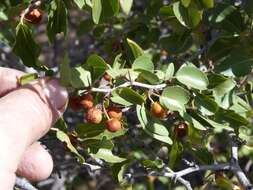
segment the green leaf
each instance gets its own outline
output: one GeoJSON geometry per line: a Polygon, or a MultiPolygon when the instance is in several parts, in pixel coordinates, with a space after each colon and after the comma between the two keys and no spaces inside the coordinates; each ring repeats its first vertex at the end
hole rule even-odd
{"type": "Polygon", "coordinates": [[[215,100],[210,97],[206,95],[201,94],[197,94],[195,97],[195,103],[198,108],[203,115],[209,115],[207,116],[213,115],[219,110],[219,106],[215,101],[215,100]]]}
{"type": "Polygon", "coordinates": [[[109,163],[119,163],[124,161],[127,159],[119,157],[112,154],[111,150],[102,148],[95,154],[91,154],[92,157],[102,159],[109,163]]]}
{"type": "Polygon", "coordinates": [[[119,0],[111,0],[109,1],[111,6],[111,7],[114,14],[112,15],[116,16],[119,12],[120,7],[119,4],[119,0]]]}
{"type": "Polygon", "coordinates": [[[128,15],[130,11],[133,4],[133,0],[119,0],[121,8],[126,15],[128,15]]]}
{"type": "Polygon", "coordinates": [[[144,54],[144,52],[140,46],[135,42],[132,40],[127,38],[127,42],[132,51],[133,54],[135,59],[144,54]]]}
{"type": "Polygon", "coordinates": [[[174,141],[169,154],[169,167],[174,168],[175,168],[176,163],[180,158],[183,151],[183,147],[181,143],[179,142],[174,141]]]}
{"type": "Polygon", "coordinates": [[[126,172],[127,168],[129,165],[129,161],[124,161],[124,162],[113,164],[112,169],[112,175],[113,179],[120,183],[124,180],[124,173],[126,172]]]}
{"type": "Polygon", "coordinates": [[[187,85],[186,86],[201,90],[203,90],[207,89],[208,84],[209,84],[207,76],[201,71],[195,67],[191,66],[187,66],[183,65],[178,71],[176,74],[176,79],[183,84],[187,85]]]}
{"type": "Polygon", "coordinates": [[[155,85],[155,84],[159,84],[161,82],[157,75],[152,73],[152,72],[144,70],[142,70],[139,76],[141,78],[146,79],[144,80],[148,81],[148,83],[155,85]]]}
{"type": "Polygon", "coordinates": [[[52,0],[49,7],[48,18],[47,31],[48,37],[51,43],[54,41],[57,34],[62,33],[66,36],[67,30],[67,9],[65,4],[64,1],[60,0],[52,0]]]}
{"type": "Polygon", "coordinates": [[[231,91],[235,86],[236,84],[234,80],[230,78],[228,78],[228,79],[216,86],[213,90],[214,95],[217,96],[223,96],[227,93],[231,91]]]}
{"type": "Polygon", "coordinates": [[[98,24],[101,16],[102,10],[102,4],[101,0],[92,0],[92,17],[95,24],[98,24]]]}
{"type": "Polygon", "coordinates": [[[252,16],[253,12],[253,1],[251,0],[245,0],[244,4],[244,8],[247,14],[251,16],[252,16]]]}
{"type": "Polygon", "coordinates": [[[174,64],[172,63],[170,63],[167,68],[165,72],[165,80],[169,80],[173,77],[175,68],[174,69],[174,64]]]}
{"type": "Polygon", "coordinates": [[[103,58],[95,54],[89,56],[86,62],[86,63],[85,67],[86,66],[90,67],[92,71],[92,77],[93,81],[94,81],[100,78],[105,72],[108,68],[108,66],[106,62],[105,62],[103,58]]]}
{"type": "Polygon", "coordinates": [[[32,81],[37,79],[38,78],[38,74],[36,73],[31,73],[24,75],[19,78],[18,81],[19,84],[23,85],[27,84],[32,81]]]}
{"type": "Polygon", "coordinates": [[[200,118],[196,118],[189,114],[185,112],[181,113],[183,112],[180,112],[181,116],[195,128],[199,130],[206,130],[206,127],[203,125],[202,125],[201,121],[197,120],[198,119],[202,119],[200,118]]]}
{"type": "MultiPolygon", "coordinates": [[[[121,98],[123,99],[130,104],[141,104],[145,101],[144,100],[143,96],[142,96],[130,88],[124,87],[125,88],[120,88],[115,90],[115,92],[114,96],[117,95],[121,98]]],[[[111,98],[112,101],[116,100],[112,98],[111,98]]]]}
{"type": "Polygon", "coordinates": [[[187,91],[181,87],[177,86],[171,86],[164,89],[161,96],[160,97],[160,103],[169,110],[174,111],[181,111],[185,110],[185,104],[188,103],[189,99],[190,99],[190,95],[188,91],[187,91]]]}
{"type": "Polygon", "coordinates": [[[239,128],[241,126],[245,126],[249,125],[249,121],[245,118],[238,114],[232,110],[219,110],[221,111],[217,112],[215,116],[216,118],[217,119],[222,122],[227,122],[229,123],[231,127],[235,128],[239,128]]]}
{"type": "Polygon", "coordinates": [[[154,70],[154,65],[150,56],[146,55],[142,55],[137,58],[135,60],[132,65],[132,69],[135,70],[145,70],[151,72],[155,71],[154,70]]]}
{"type": "Polygon", "coordinates": [[[214,0],[201,0],[201,2],[204,8],[213,8],[214,6],[214,0]]]}
{"type": "Polygon", "coordinates": [[[56,136],[61,142],[65,142],[69,150],[77,156],[79,160],[79,162],[84,163],[85,161],[82,155],[81,156],[73,145],[72,145],[70,140],[67,134],[60,130],[57,130],[56,132],[56,136]]]}
{"type": "Polygon", "coordinates": [[[25,24],[23,24],[19,23],[16,28],[16,37],[15,44],[13,50],[13,51],[16,55],[20,57],[24,65],[28,67],[33,67],[38,69],[39,67],[37,60],[38,57],[40,53],[40,48],[36,43],[33,38],[32,33],[29,27],[25,24]]]}
{"type": "Polygon", "coordinates": [[[160,43],[162,47],[168,51],[169,53],[174,54],[175,54],[187,51],[192,45],[193,41],[193,39],[190,32],[188,31],[183,31],[185,32],[177,33],[173,33],[168,36],[165,36],[160,39],[160,43]]]}
{"type": "Polygon", "coordinates": [[[197,26],[200,22],[202,18],[202,11],[198,10],[198,8],[196,4],[192,1],[191,0],[191,4],[186,8],[179,2],[174,3],[173,6],[173,10],[175,15],[178,20],[182,25],[187,27],[189,28],[193,28],[197,26]]]}
{"type": "Polygon", "coordinates": [[[91,149],[91,152],[99,152],[97,151],[101,148],[112,150],[114,146],[114,145],[111,140],[109,140],[105,137],[101,138],[103,139],[90,139],[84,140],[81,142],[82,146],[86,148],[87,147],[91,149]]]}
{"type": "Polygon", "coordinates": [[[222,36],[215,40],[211,46],[208,50],[208,57],[214,61],[216,61],[228,55],[234,48],[240,44],[240,39],[236,36],[222,36]]]}
{"type": "Polygon", "coordinates": [[[78,124],[75,128],[75,130],[80,138],[84,138],[85,140],[89,139],[102,140],[103,138],[107,138],[105,139],[110,140],[118,137],[123,135],[128,131],[125,128],[119,131],[113,133],[108,131],[105,127],[105,123],[98,124],[82,123],[83,124],[78,124]]]}
{"type": "Polygon", "coordinates": [[[60,66],[60,81],[62,85],[67,86],[71,85],[71,79],[72,77],[71,72],[72,72],[71,68],[69,64],[69,58],[67,54],[65,54],[63,62],[60,66]]]}
{"type": "Polygon", "coordinates": [[[85,4],[85,0],[74,0],[75,4],[81,9],[83,8],[85,4]]]}
{"type": "Polygon", "coordinates": [[[191,1],[192,0],[181,0],[181,2],[184,7],[188,7],[190,5],[191,1]]]}
{"type": "Polygon", "coordinates": [[[239,77],[247,75],[252,71],[253,63],[253,58],[252,56],[247,54],[246,51],[241,48],[240,49],[236,49],[234,50],[219,63],[220,64],[216,66],[215,71],[223,74],[229,76],[234,76],[239,77]]]}
{"type": "Polygon", "coordinates": [[[85,70],[82,66],[77,66],[79,67],[72,68],[71,71],[71,85],[75,88],[80,89],[85,87],[89,87],[92,83],[91,79],[91,75],[89,71],[85,70]]]}
{"type": "Polygon", "coordinates": [[[162,169],[164,166],[163,160],[159,159],[153,160],[146,160],[148,159],[144,160],[143,161],[142,163],[145,168],[149,168],[150,170],[150,168],[155,169],[162,169]]]}
{"type": "Polygon", "coordinates": [[[151,117],[146,110],[144,104],[142,105],[137,105],[136,109],[138,118],[143,129],[148,135],[157,140],[168,144],[172,144],[172,140],[170,139],[168,130],[167,129],[159,120],[155,120],[151,118],[151,117]]]}

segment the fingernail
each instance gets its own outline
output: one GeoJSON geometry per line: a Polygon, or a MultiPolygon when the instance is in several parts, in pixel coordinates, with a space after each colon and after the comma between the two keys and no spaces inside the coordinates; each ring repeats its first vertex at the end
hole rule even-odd
{"type": "Polygon", "coordinates": [[[44,92],[46,96],[50,102],[52,107],[58,111],[62,114],[65,110],[67,104],[68,94],[65,88],[60,85],[58,81],[58,80],[53,79],[49,81],[45,84],[44,92]]]}

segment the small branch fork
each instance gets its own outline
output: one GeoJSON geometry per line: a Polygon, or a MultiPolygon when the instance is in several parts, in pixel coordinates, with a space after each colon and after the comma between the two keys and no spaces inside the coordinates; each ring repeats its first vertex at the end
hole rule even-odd
{"type": "Polygon", "coordinates": [[[165,166],[164,171],[160,172],[152,171],[147,173],[143,173],[131,174],[130,173],[126,174],[127,179],[128,178],[132,178],[150,176],[160,176],[167,177],[179,182],[186,187],[187,190],[192,190],[191,183],[182,177],[195,172],[197,172],[210,170],[213,171],[232,171],[233,173],[237,178],[242,187],[246,190],[253,190],[253,187],[251,183],[245,174],[240,167],[238,161],[238,143],[235,136],[231,136],[231,158],[230,163],[226,163],[207,165],[198,166],[198,165],[191,166],[185,169],[175,172],[170,169],[170,168],[166,167],[165,166]]]}

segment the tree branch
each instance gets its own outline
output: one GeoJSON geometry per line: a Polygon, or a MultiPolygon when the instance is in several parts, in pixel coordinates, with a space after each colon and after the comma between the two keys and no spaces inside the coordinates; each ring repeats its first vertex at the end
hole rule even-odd
{"type": "Polygon", "coordinates": [[[150,89],[162,89],[166,87],[167,85],[168,84],[164,84],[154,85],[146,84],[138,82],[132,81],[134,82],[126,82],[121,85],[118,86],[113,88],[91,88],[92,93],[93,92],[110,93],[115,90],[119,88],[125,87],[132,86],[140,87],[150,89]]]}
{"type": "Polygon", "coordinates": [[[237,178],[239,182],[244,188],[246,190],[253,190],[253,187],[251,183],[248,179],[244,172],[242,170],[239,164],[238,159],[238,143],[234,134],[233,136],[232,134],[231,139],[231,164],[235,167],[233,167],[232,171],[237,178]]]}

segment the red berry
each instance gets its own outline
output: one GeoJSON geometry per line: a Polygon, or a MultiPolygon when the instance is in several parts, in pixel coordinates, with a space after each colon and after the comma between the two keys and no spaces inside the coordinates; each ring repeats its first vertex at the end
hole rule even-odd
{"type": "Polygon", "coordinates": [[[103,76],[104,79],[109,82],[113,79],[112,78],[109,74],[105,73],[103,76]]]}
{"type": "Polygon", "coordinates": [[[122,129],[122,127],[121,122],[117,119],[114,118],[109,120],[106,122],[106,127],[108,131],[112,132],[116,132],[122,129]]]}
{"type": "Polygon", "coordinates": [[[86,120],[88,123],[99,124],[102,120],[102,111],[100,109],[94,108],[92,108],[88,110],[86,114],[86,120]]]}
{"type": "Polygon", "coordinates": [[[166,117],[167,115],[167,111],[157,102],[153,102],[155,103],[152,103],[150,111],[154,117],[156,117],[162,119],[166,117]]]}
{"type": "Polygon", "coordinates": [[[72,96],[74,97],[70,97],[69,103],[72,110],[76,112],[80,110],[81,109],[80,98],[76,96],[72,96]]]}
{"type": "Polygon", "coordinates": [[[90,94],[86,94],[82,96],[81,99],[80,103],[84,109],[89,109],[93,107],[93,96],[90,94]]]}
{"type": "Polygon", "coordinates": [[[120,120],[122,117],[122,112],[120,108],[116,107],[109,107],[107,113],[110,118],[114,118],[120,120]]]}
{"type": "Polygon", "coordinates": [[[26,14],[25,13],[24,19],[28,22],[34,24],[38,24],[42,19],[43,14],[41,10],[37,9],[34,9],[32,10],[26,14]]]}
{"type": "Polygon", "coordinates": [[[185,123],[180,123],[179,125],[175,127],[175,136],[180,139],[185,138],[183,137],[187,136],[188,132],[188,125],[185,123]]]}

